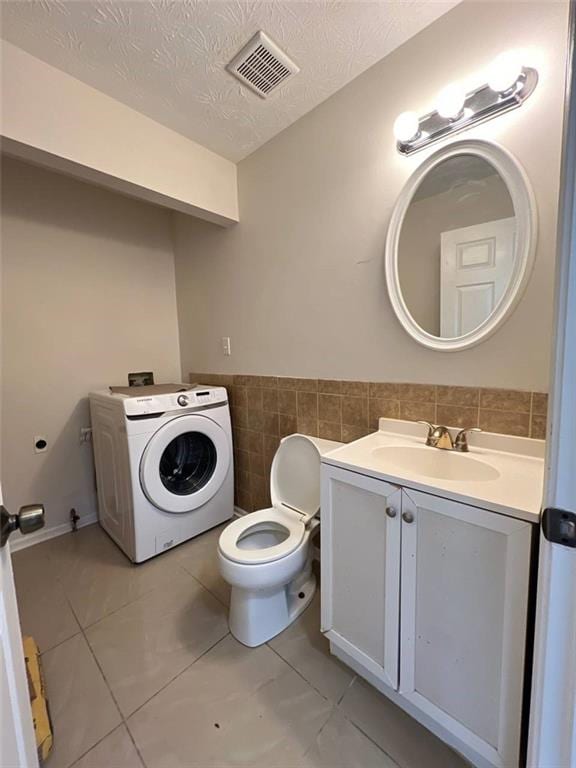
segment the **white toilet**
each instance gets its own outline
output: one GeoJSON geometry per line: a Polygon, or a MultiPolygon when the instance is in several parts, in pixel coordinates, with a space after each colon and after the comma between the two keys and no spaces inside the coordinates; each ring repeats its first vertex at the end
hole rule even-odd
{"type": "Polygon", "coordinates": [[[337,442],[295,434],[284,438],[277,450],[272,464],[270,486],[272,507],[245,515],[226,526],[219,539],[218,554],[221,575],[232,586],[229,621],[230,631],[243,644],[252,647],[262,644],[284,630],[310,603],[316,588],[316,580],[312,572],[311,534],[320,522],[317,517],[320,507],[320,456],[342,445],[337,442]]]}

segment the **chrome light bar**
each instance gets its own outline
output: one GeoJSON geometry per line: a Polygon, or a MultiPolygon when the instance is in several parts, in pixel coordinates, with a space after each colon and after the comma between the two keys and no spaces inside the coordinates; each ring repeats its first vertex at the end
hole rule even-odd
{"type": "Polygon", "coordinates": [[[538,73],[534,68],[522,67],[519,76],[511,87],[500,93],[487,83],[466,94],[461,111],[454,117],[444,117],[436,110],[429,113],[418,119],[418,127],[411,138],[397,141],[397,149],[401,154],[409,155],[449,135],[466,129],[473,125],[492,118],[499,114],[519,107],[533,92],[538,82],[538,73]]]}

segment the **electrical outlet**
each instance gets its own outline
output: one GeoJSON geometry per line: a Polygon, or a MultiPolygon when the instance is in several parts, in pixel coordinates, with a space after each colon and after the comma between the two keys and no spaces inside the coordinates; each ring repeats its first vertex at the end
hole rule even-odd
{"type": "Polygon", "coordinates": [[[42,436],[34,436],[33,440],[34,450],[35,453],[42,453],[47,451],[48,447],[48,442],[46,437],[42,436]]]}
{"type": "Polygon", "coordinates": [[[223,353],[226,357],[231,355],[231,346],[230,337],[222,337],[222,347],[223,353]]]}
{"type": "Polygon", "coordinates": [[[80,427],[80,443],[87,443],[91,442],[92,438],[92,427],[80,427]]]}

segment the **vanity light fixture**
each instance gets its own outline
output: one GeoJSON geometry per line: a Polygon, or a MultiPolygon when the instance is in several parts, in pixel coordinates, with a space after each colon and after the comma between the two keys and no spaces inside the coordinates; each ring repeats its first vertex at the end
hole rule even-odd
{"type": "Polygon", "coordinates": [[[490,68],[488,82],[467,94],[458,83],[453,83],[445,87],[438,96],[437,109],[419,118],[414,112],[405,112],[398,116],[394,124],[394,135],[397,141],[397,149],[402,154],[408,155],[453,133],[461,131],[473,125],[520,106],[533,93],[538,81],[538,74],[535,69],[523,66],[520,54],[513,52],[507,52],[497,57],[490,68]]]}
{"type": "Polygon", "coordinates": [[[452,121],[460,120],[463,115],[464,106],[466,99],[466,94],[463,88],[457,84],[454,83],[447,86],[439,93],[437,103],[437,111],[439,115],[452,121]]]}
{"type": "Polygon", "coordinates": [[[396,118],[393,129],[395,137],[399,143],[412,141],[418,138],[420,135],[419,119],[415,112],[403,112],[396,118]]]}
{"type": "Polygon", "coordinates": [[[494,61],[490,69],[488,83],[489,87],[494,91],[500,93],[506,93],[515,87],[518,80],[522,73],[522,60],[519,54],[515,52],[508,52],[499,55],[494,61]]]}

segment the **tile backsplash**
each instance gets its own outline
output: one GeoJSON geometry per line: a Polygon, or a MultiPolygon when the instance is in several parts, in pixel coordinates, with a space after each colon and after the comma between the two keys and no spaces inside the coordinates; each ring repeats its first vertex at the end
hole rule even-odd
{"type": "Polygon", "coordinates": [[[479,427],[487,431],[544,439],[546,430],[547,397],[546,393],[455,386],[316,379],[247,375],[231,375],[208,373],[190,373],[190,382],[227,387],[229,395],[234,440],[236,505],[247,512],[270,505],[269,476],[271,462],[281,437],[296,432],[346,442],[352,441],[377,429],[379,417],[413,420],[422,419],[455,427],[479,427]]]}

